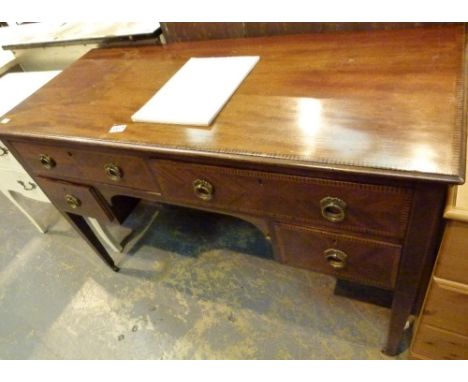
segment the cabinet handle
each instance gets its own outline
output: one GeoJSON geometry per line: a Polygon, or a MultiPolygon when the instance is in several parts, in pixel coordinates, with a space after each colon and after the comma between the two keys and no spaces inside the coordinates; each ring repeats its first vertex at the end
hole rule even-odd
{"type": "Polygon", "coordinates": [[[36,184],[35,184],[31,182],[26,182],[30,185],[28,185],[24,182],[19,180],[16,182],[19,183],[23,188],[26,191],[34,190],[37,187],[36,184]]]}
{"type": "Polygon", "coordinates": [[[116,181],[120,180],[123,176],[123,172],[122,171],[117,165],[113,164],[109,163],[111,164],[105,164],[104,169],[106,174],[111,180],[116,181]]]}
{"type": "Polygon", "coordinates": [[[324,256],[327,262],[332,268],[337,269],[337,270],[346,268],[347,264],[348,255],[344,252],[340,250],[332,248],[328,249],[324,251],[324,256]]]}
{"type": "Polygon", "coordinates": [[[201,199],[207,201],[211,200],[213,198],[214,192],[214,188],[212,184],[205,180],[201,179],[196,179],[193,183],[193,190],[196,196],[201,199]]]}
{"type": "Polygon", "coordinates": [[[327,220],[331,222],[338,222],[343,221],[346,217],[346,210],[347,206],[345,202],[339,198],[333,197],[326,197],[320,200],[321,212],[322,216],[327,220]]]}
{"type": "Polygon", "coordinates": [[[46,154],[40,154],[39,157],[40,162],[43,166],[45,168],[49,170],[56,166],[56,164],[55,160],[48,155],[46,154]]]}
{"type": "Polygon", "coordinates": [[[68,193],[65,197],[66,202],[71,208],[75,209],[81,206],[81,202],[78,198],[73,195],[69,194],[68,193]]]}
{"type": "Polygon", "coordinates": [[[0,147],[0,157],[3,156],[7,155],[9,153],[8,149],[4,148],[5,147],[0,147]]]}

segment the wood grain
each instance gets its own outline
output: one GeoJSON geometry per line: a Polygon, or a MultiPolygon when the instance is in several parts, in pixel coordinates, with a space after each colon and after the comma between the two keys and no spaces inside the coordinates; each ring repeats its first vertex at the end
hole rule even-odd
{"type": "Polygon", "coordinates": [[[34,136],[46,139],[64,139],[145,148],[154,152],[170,151],[216,153],[222,156],[246,158],[252,161],[287,161],[292,166],[314,168],[332,168],[336,170],[367,173],[371,170],[395,177],[417,176],[425,179],[460,183],[464,175],[464,153],[460,142],[464,132],[462,121],[464,28],[459,26],[393,31],[357,32],[251,38],[174,44],[162,47],[153,46],[94,50],[85,56],[6,116],[12,121],[1,128],[0,136],[34,136]],[[130,117],[192,56],[261,55],[260,61],[209,128],[157,124],[132,123],[130,117]],[[115,123],[129,125],[122,134],[112,134],[107,131],[115,123]]]}
{"type": "Polygon", "coordinates": [[[347,235],[334,234],[329,232],[289,225],[280,224],[275,226],[279,244],[281,261],[286,264],[319,272],[332,275],[341,279],[346,279],[369,285],[374,285],[388,289],[392,289],[395,282],[401,246],[347,235]],[[345,252],[348,257],[345,268],[337,270],[330,266],[325,259],[324,251],[331,248],[345,252]]]}

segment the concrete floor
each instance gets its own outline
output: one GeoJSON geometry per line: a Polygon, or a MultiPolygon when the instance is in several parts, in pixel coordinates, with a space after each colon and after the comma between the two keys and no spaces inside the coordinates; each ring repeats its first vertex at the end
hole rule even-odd
{"type": "MultiPolygon", "coordinates": [[[[124,225],[136,230],[141,234],[129,242],[129,251],[113,255],[122,270],[118,273],[111,272],[50,205],[33,202],[29,205],[51,223],[50,232],[42,236],[4,196],[0,195],[0,359],[390,359],[380,353],[386,334],[389,317],[389,309],[333,295],[335,281],[330,277],[281,265],[270,260],[271,249],[260,233],[248,224],[233,218],[177,208],[141,204],[124,225]],[[144,232],[140,222],[150,223],[144,232]]],[[[405,352],[397,358],[407,358],[405,352]]]]}

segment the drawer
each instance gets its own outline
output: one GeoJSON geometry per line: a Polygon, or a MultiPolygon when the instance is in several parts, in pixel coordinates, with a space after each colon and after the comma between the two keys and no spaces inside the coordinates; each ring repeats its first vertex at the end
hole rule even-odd
{"type": "Polygon", "coordinates": [[[436,279],[431,282],[430,290],[426,299],[422,321],[423,323],[439,327],[468,337],[468,285],[465,290],[455,288],[451,285],[447,286],[436,279]]]}
{"type": "Polygon", "coordinates": [[[448,221],[441,245],[437,262],[436,272],[435,275],[439,277],[468,285],[468,258],[467,254],[468,242],[468,223],[453,221],[448,221]]]}
{"type": "Polygon", "coordinates": [[[0,142],[0,169],[15,170],[21,170],[23,169],[20,163],[15,159],[13,155],[2,142],[1,140],[0,142]]]}
{"type": "Polygon", "coordinates": [[[278,241],[281,261],[286,264],[297,267],[332,275],[338,278],[351,280],[364,284],[373,285],[385,288],[392,289],[395,283],[401,249],[399,245],[379,241],[364,239],[352,236],[332,233],[314,229],[282,224],[276,224],[275,229],[276,236],[278,241]]]}
{"type": "Polygon", "coordinates": [[[110,222],[114,220],[114,216],[111,208],[100,194],[90,186],[78,184],[74,184],[62,181],[48,179],[42,178],[38,178],[38,182],[40,186],[57,208],[61,210],[79,215],[95,218],[103,222],[110,222]]]}
{"type": "Polygon", "coordinates": [[[409,189],[318,179],[280,174],[158,160],[150,161],[150,166],[156,175],[165,199],[194,205],[211,206],[221,209],[254,215],[269,216],[277,220],[317,225],[328,228],[353,231],[383,236],[402,238],[405,233],[412,193],[409,189]]]}
{"type": "Polygon", "coordinates": [[[159,188],[144,159],[139,157],[121,154],[117,152],[113,153],[100,153],[89,150],[19,142],[11,142],[30,168],[37,174],[52,177],[64,177],[98,182],[157,192],[159,192],[159,188]]]}
{"type": "Polygon", "coordinates": [[[38,186],[34,180],[23,170],[19,171],[5,170],[0,169],[0,189],[8,191],[13,191],[18,193],[26,197],[45,202],[50,202],[46,196],[38,186]]]}
{"type": "Polygon", "coordinates": [[[464,360],[468,359],[468,337],[464,336],[441,329],[427,325],[420,325],[418,331],[417,336],[412,346],[411,352],[415,354],[418,358],[440,360],[464,360]]]}

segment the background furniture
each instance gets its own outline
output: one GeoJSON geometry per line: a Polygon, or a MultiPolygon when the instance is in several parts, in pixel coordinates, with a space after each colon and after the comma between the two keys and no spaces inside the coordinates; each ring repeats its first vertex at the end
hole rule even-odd
{"type": "Polygon", "coordinates": [[[160,26],[157,21],[143,22],[67,22],[41,23],[30,23],[17,26],[13,25],[0,28],[0,44],[3,48],[12,52],[16,58],[17,63],[26,71],[51,70],[62,70],[90,50],[95,48],[116,45],[133,45],[141,43],[148,44],[159,44],[160,26]]]}
{"type": "Polygon", "coordinates": [[[123,220],[141,198],[238,216],[257,226],[272,244],[276,258],[281,263],[330,274],[342,279],[382,288],[394,294],[386,352],[396,355],[409,314],[419,309],[440,240],[441,220],[447,185],[463,182],[465,153],[463,112],[465,28],[457,26],[388,31],[288,36],[189,43],[154,46],[102,49],[90,52],[28,100],[6,115],[12,120],[0,130],[0,136],[67,219],[112,269],[119,269],[83,218],[89,216],[104,222],[123,220]],[[261,59],[210,127],[132,123],[130,117],[184,64],[189,57],[259,55],[261,59]],[[109,131],[114,124],[126,124],[126,129],[118,134],[109,131]]]}
{"type": "MultiPolygon", "coordinates": [[[[43,192],[0,140],[0,190],[31,222],[41,233],[45,233],[47,229],[29,210],[22,205],[19,195],[42,202],[50,203],[50,201],[43,192]]],[[[0,78],[0,94],[3,96],[0,104],[0,130],[4,121],[1,116],[28,97],[49,81],[60,73],[60,71],[44,71],[42,72],[24,72],[7,74],[0,78]]],[[[121,251],[122,247],[107,230],[107,228],[94,219],[90,218],[88,220],[100,238],[114,251],[121,251]]]]}
{"type": "Polygon", "coordinates": [[[410,356],[414,359],[468,359],[468,184],[466,183],[462,186],[453,187],[450,192],[444,215],[447,223],[439,252],[422,311],[417,324],[411,348],[410,356]]]}

